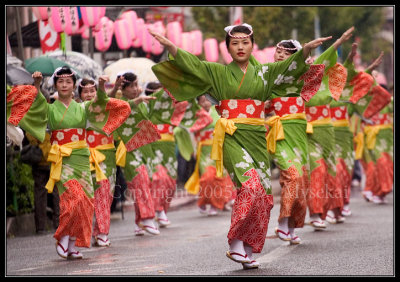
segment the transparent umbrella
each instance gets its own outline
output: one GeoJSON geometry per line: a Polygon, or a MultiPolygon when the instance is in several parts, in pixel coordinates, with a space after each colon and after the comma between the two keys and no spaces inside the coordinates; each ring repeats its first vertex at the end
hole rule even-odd
{"type": "Polygon", "coordinates": [[[156,81],[158,80],[154,74],[151,68],[156,63],[151,60],[143,57],[138,57],[136,58],[124,58],[117,61],[111,64],[104,69],[104,73],[110,77],[110,83],[114,83],[116,79],[118,73],[125,70],[132,70],[138,77],[138,81],[139,85],[144,86],[147,82],[156,81]]]}
{"type": "Polygon", "coordinates": [[[11,86],[16,85],[28,84],[32,84],[34,81],[32,77],[32,74],[28,72],[28,71],[21,67],[17,67],[12,65],[7,65],[6,72],[6,80],[7,84],[11,86]]]}

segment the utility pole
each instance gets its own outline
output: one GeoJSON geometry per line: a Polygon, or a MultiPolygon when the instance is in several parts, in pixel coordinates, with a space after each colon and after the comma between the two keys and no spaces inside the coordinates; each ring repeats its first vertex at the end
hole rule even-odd
{"type": "Polygon", "coordinates": [[[17,33],[18,51],[18,56],[24,63],[23,45],[21,26],[21,20],[19,12],[18,7],[14,7],[16,23],[17,27],[17,33]]]}

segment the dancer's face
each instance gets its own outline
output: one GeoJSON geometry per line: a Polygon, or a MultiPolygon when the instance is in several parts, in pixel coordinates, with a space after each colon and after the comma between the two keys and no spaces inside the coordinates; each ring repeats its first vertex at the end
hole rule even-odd
{"type": "Polygon", "coordinates": [[[81,97],[82,101],[91,101],[96,95],[96,89],[93,85],[93,87],[85,88],[82,89],[81,93],[81,97]]]}
{"type": "Polygon", "coordinates": [[[203,108],[208,112],[210,109],[212,105],[210,101],[204,96],[200,96],[198,101],[199,105],[203,108]]]}
{"type": "Polygon", "coordinates": [[[275,62],[280,61],[282,61],[288,58],[293,54],[287,50],[285,50],[281,48],[277,47],[274,54],[274,60],[275,62]]]}
{"type": "MultiPolygon", "coordinates": [[[[230,39],[229,46],[228,50],[234,61],[240,63],[244,63],[248,61],[250,57],[253,50],[253,45],[250,38],[249,37],[241,39],[233,38],[230,39]]],[[[247,34],[243,33],[235,33],[232,35],[239,36],[247,36],[247,34]]]]}
{"type": "Polygon", "coordinates": [[[66,77],[64,78],[62,77],[58,79],[56,83],[56,89],[58,93],[59,97],[64,98],[70,96],[72,97],[74,88],[75,88],[74,82],[72,78],[70,77],[66,77]]]}
{"type": "Polygon", "coordinates": [[[142,91],[142,89],[138,84],[137,80],[127,86],[122,90],[123,94],[123,96],[129,99],[133,99],[139,96],[139,95],[142,91]]]}

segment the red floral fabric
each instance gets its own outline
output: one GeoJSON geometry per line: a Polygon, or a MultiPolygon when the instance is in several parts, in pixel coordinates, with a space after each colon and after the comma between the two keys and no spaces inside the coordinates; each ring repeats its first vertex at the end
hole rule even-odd
{"type": "Polygon", "coordinates": [[[330,106],[328,105],[324,105],[320,106],[317,106],[305,107],[306,115],[307,122],[311,122],[315,120],[318,120],[331,117],[330,112],[330,106]]]}
{"type": "Polygon", "coordinates": [[[352,176],[348,170],[344,160],[340,158],[336,160],[336,179],[337,189],[341,189],[341,190],[338,195],[342,194],[342,200],[340,204],[343,205],[349,204],[350,200],[351,188],[352,176]]]}
{"type": "Polygon", "coordinates": [[[212,166],[208,166],[203,174],[201,175],[200,182],[199,198],[197,204],[199,206],[210,204],[215,207],[221,210],[223,209],[225,204],[232,198],[232,194],[234,185],[231,179],[228,175],[222,178],[216,177],[216,168],[212,166]]]}
{"type": "MultiPolygon", "coordinates": [[[[189,101],[176,102],[176,100],[174,100],[173,106],[175,108],[171,118],[171,124],[175,126],[178,126],[183,118],[187,108],[188,102],[189,101]]],[[[168,92],[167,92],[169,95],[171,97],[170,93],[168,92]]]]}
{"type": "Polygon", "coordinates": [[[237,195],[232,209],[231,224],[228,236],[228,242],[230,245],[233,239],[238,239],[250,245],[254,253],[260,253],[262,250],[265,242],[270,216],[270,212],[274,204],[272,195],[267,195],[260,181],[258,174],[254,168],[252,168],[243,175],[250,177],[248,181],[244,182],[241,188],[237,191],[237,195]]]}
{"type": "Polygon", "coordinates": [[[154,207],[155,211],[160,211],[164,210],[166,212],[168,211],[171,201],[176,189],[176,180],[169,176],[167,169],[161,165],[157,165],[155,174],[153,172],[151,186],[151,191],[153,198],[154,207]]]}
{"type": "Polygon", "coordinates": [[[220,101],[218,106],[216,106],[217,110],[223,118],[233,119],[231,118],[265,118],[265,103],[261,101],[257,100],[246,99],[238,100],[233,99],[229,100],[224,100],[220,101]]]}
{"type": "Polygon", "coordinates": [[[367,109],[364,111],[363,116],[366,118],[370,118],[381,110],[388,104],[391,102],[391,94],[385,89],[379,85],[375,85],[371,90],[369,95],[372,95],[372,99],[368,105],[367,109]]]}
{"type": "Polygon", "coordinates": [[[113,199],[113,195],[111,194],[110,183],[108,179],[106,179],[99,182],[100,186],[94,193],[94,202],[95,218],[95,222],[93,232],[93,236],[97,236],[99,234],[108,234],[110,227],[110,218],[111,206],[113,199]]]}
{"type": "Polygon", "coordinates": [[[280,212],[279,216],[278,221],[285,217],[291,217],[294,223],[294,228],[300,228],[304,226],[304,224],[307,208],[307,203],[306,198],[308,187],[308,183],[307,179],[308,177],[308,173],[307,169],[303,166],[303,174],[301,177],[294,165],[288,168],[290,169],[280,171],[281,198],[280,205],[280,212]]]}
{"type": "Polygon", "coordinates": [[[122,100],[113,98],[108,98],[111,99],[107,102],[106,109],[108,112],[109,110],[109,116],[107,121],[103,128],[103,131],[108,134],[110,134],[120,126],[129,116],[131,112],[131,109],[128,103],[122,100]]]}
{"type": "Polygon", "coordinates": [[[51,144],[57,144],[61,146],[67,143],[78,141],[85,140],[86,136],[86,130],[81,128],[75,128],[71,129],[67,129],[53,130],[51,136],[50,140],[51,144]]]}
{"type": "Polygon", "coordinates": [[[86,133],[86,141],[90,148],[94,148],[101,145],[112,144],[114,144],[114,139],[112,135],[111,136],[107,136],[96,131],[90,130],[89,129],[86,133]]]}
{"type": "Polygon", "coordinates": [[[364,72],[359,72],[350,82],[349,84],[353,86],[353,93],[349,100],[350,102],[355,103],[361,98],[367,94],[371,88],[373,84],[374,80],[372,76],[372,75],[369,74],[364,72]]]}
{"type": "Polygon", "coordinates": [[[169,124],[157,124],[156,126],[159,133],[162,134],[173,134],[173,126],[169,124]]]}
{"type": "Polygon", "coordinates": [[[305,105],[304,101],[302,97],[279,97],[271,100],[272,106],[274,111],[276,115],[281,116],[288,114],[305,113],[305,105]]]}
{"type": "Polygon", "coordinates": [[[318,91],[320,87],[322,80],[324,74],[325,66],[324,64],[314,64],[316,65],[311,65],[308,71],[302,75],[299,79],[300,81],[304,80],[304,84],[300,93],[301,97],[306,101],[308,102],[318,91]]]}
{"type": "Polygon", "coordinates": [[[161,137],[156,127],[151,121],[147,120],[143,120],[138,123],[136,127],[140,129],[125,145],[128,152],[132,151],[142,146],[156,141],[160,139],[161,137]]]}
{"type": "Polygon", "coordinates": [[[141,165],[141,166],[137,168],[138,174],[131,181],[127,181],[127,186],[133,196],[134,201],[135,213],[135,222],[139,224],[139,221],[143,219],[154,218],[155,214],[153,200],[150,189],[151,187],[151,182],[145,165],[141,165]]]}
{"type": "Polygon", "coordinates": [[[38,93],[36,87],[29,85],[19,85],[21,86],[16,86],[12,88],[12,90],[8,93],[7,98],[7,103],[12,101],[12,105],[9,117],[7,121],[15,126],[17,126],[34,101],[38,93]]]}
{"type": "Polygon", "coordinates": [[[310,188],[307,195],[307,203],[309,210],[310,214],[323,214],[327,211],[327,207],[326,207],[328,195],[328,191],[326,187],[326,176],[328,173],[327,166],[324,160],[322,159],[317,162],[321,165],[312,171],[311,170],[310,179],[310,188]]]}
{"type": "Polygon", "coordinates": [[[347,73],[347,69],[342,65],[336,62],[335,66],[332,67],[328,69],[327,74],[329,78],[329,89],[331,93],[334,100],[338,101],[344,88],[346,85],[347,73]]]}
{"type": "Polygon", "coordinates": [[[347,106],[339,106],[341,107],[336,107],[330,108],[330,114],[332,121],[344,120],[348,120],[349,118],[348,112],[347,110],[347,106]]]}
{"type": "Polygon", "coordinates": [[[66,182],[64,185],[67,188],[65,192],[60,195],[60,203],[59,201],[60,208],[59,225],[53,237],[59,241],[64,236],[68,235],[71,237],[76,237],[75,245],[79,247],[90,247],[92,228],[92,222],[94,211],[94,200],[87,197],[80,183],[75,178],[66,182]]]}
{"type": "Polygon", "coordinates": [[[195,132],[194,134],[197,142],[208,140],[213,138],[213,133],[214,129],[209,129],[211,130],[203,130],[195,132]]]}

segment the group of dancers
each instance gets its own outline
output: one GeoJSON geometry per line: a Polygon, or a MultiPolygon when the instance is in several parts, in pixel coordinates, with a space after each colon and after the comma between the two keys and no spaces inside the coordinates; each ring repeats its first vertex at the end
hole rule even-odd
{"type": "Polygon", "coordinates": [[[353,61],[358,46],[355,42],[344,64],[338,63],[337,48],[351,37],[355,27],[350,28],[325,51],[312,62],[310,52],[333,37],[317,38],[303,45],[295,40],[283,40],[277,44],[273,63],[260,64],[251,54],[254,46],[253,28],[247,24],[226,27],[226,46],[233,60],[229,65],[202,61],[196,56],[179,48],[164,36],[153,31],[149,31],[169,52],[168,60],[154,65],[152,69],[159,81],[147,84],[144,92],[133,69],[120,72],[111,92],[107,94],[105,86],[108,76],[101,76],[98,82],[88,79],[77,80],[75,72],[68,67],[58,68],[50,79],[58,93],[58,99],[50,105],[39,90],[43,75],[39,72],[33,73],[34,85],[19,85],[7,88],[7,122],[22,129],[43,142],[46,128],[51,131],[51,148],[48,159],[51,164],[50,177],[46,187],[49,193],[57,186],[60,197],[59,225],[54,235],[57,254],[63,258],[78,259],[84,256],[75,247],[90,247],[92,237],[96,247],[108,247],[111,243],[108,237],[110,226],[110,209],[114,192],[117,165],[121,167],[134,203],[135,211],[134,234],[140,236],[146,233],[160,235],[160,228],[171,224],[167,216],[169,205],[176,188],[177,170],[176,147],[185,159],[196,156],[196,168],[184,187],[189,193],[198,194],[199,212],[214,216],[231,202],[231,225],[227,235],[229,248],[225,256],[248,269],[260,267],[253,255],[263,250],[273,203],[270,168],[272,161],[280,171],[280,212],[275,232],[278,238],[291,244],[300,244],[301,240],[294,229],[303,228],[308,208],[311,225],[317,230],[326,229],[325,220],[331,223],[342,223],[350,214],[350,190],[355,158],[363,164],[366,180],[364,196],[369,201],[385,203],[385,196],[393,190],[393,156],[392,95],[378,83],[371,73],[380,63],[382,55],[364,71],[356,70],[353,61]],[[351,115],[357,117],[357,131],[353,132],[349,123],[351,115]],[[73,100],[76,85],[82,103],[73,100]]]}

